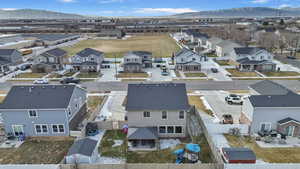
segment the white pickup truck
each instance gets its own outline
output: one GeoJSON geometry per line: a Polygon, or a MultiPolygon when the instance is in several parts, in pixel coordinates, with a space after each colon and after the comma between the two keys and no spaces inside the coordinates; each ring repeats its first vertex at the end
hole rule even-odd
{"type": "Polygon", "coordinates": [[[233,94],[228,95],[230,96],[225,97],[225,101],[229,104],[238,104],[242,105],[243,103],[243,98],[239,95],[233,94]]]}

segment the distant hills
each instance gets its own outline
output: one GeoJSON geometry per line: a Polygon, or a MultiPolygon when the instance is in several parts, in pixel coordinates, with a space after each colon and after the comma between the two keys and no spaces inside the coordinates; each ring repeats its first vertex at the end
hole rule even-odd
{"type": "Polygon", "coordinates": [[[50,11],[42,10],[25,9],[15,10],[1,10],[0,8],[0,19],[82,19],[87,17],[85,16],[74,14],[63,13],[50,11]]]}
{"type": "Polygon", "coordinates": [[[206,11],[195,12],[178,14],[177,15],[173,15],[173,17],[187,18],[188,17],[237,17],[266,17],[285,16],[290,16],[288,17],[295,16],[300,16],[300,8],[292,8],[288,7],[279,9],[274,8],[260,7],[248,7],[244,8],[236,8],[220,10],[206,11]]]}

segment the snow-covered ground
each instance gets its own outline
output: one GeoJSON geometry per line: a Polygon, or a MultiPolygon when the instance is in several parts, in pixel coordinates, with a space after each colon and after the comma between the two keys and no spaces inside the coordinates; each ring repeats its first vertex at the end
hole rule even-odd
{"type": "Polygon", "coordinates": [[[106,157],[102,157],[99,155],[97,160],[96,163],[99,164],[124,164],[126,162],[125,159],[116,158],[106,157]]]}
{"type": "Polygon", "coordinates": [[[160,139],[160,148],[163,149],[174,148],[178,145],[181,144],[180,140],[176,139],[160,139]]]}
{"type": "Polygon", "coordinates": [[[122,140],[114,140],[114,145],[112,145],[112,147],[116,147],[120,146],[125,142],[122,140]]]}

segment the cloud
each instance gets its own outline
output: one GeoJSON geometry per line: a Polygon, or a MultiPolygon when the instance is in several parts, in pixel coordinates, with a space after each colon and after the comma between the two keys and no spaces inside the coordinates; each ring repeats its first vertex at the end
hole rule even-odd
{"type": "Polygon", "coordinates": [[[283,4],[278,7],[279,9],[288,7],[292,7],[292,5],[287,4],[283,4]]]}
{"type": "Polygon", "coordinates": [[[252,0],[251,3],[260,4],[268,3],[270,0],[252,0]]]}
{"type": "Polygon", "coordinates": [[[99,3],[103,4],[114,3],[120,3],[124,1],[125,0],[99,0],[99,3]]]}
{"type": "Polygon", "coordinates": [[[197,11],[190,8],[140,8],[135,11],[135,13],[151,14],[158,13],[164,13],[175,14],[182,13],[193,12],[197,12],[197,11]]]}
{"type": "Polygon", "coordinates": [[[0,8],[0,10],[9,11],[13,11],[18,9],[15,8],[0,8]]]}
{"type": "Polygon", "coordinates": [[[59,0],[60,2],[67,3],[72,3],[77,1],[75,0],[59,0]]]}

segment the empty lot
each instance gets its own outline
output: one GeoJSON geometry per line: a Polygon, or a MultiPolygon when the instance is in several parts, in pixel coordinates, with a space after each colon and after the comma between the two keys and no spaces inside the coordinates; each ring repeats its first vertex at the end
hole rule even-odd
{"type": "Polygon", "coordinates": [[[136,36],[123,40],[119,39],[115,40],[107,40],[95,39],[85,40],[78,43],[71,47],[62,48],[67,51],[69,57],[74,55],[78,52],[86,48],[92,48],[104,52],[106,57],[112,58],[116,56],[117,57],[122,57],[124,53],[131,51],[148,51],[153,53],[154,57],[171,57],[173,53],[181,49],[176,43],[169,35],[165,34],[165,35],[142,36],[136,36]]]}

